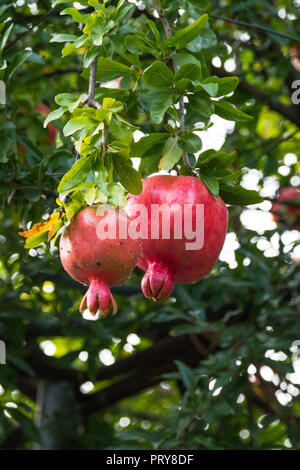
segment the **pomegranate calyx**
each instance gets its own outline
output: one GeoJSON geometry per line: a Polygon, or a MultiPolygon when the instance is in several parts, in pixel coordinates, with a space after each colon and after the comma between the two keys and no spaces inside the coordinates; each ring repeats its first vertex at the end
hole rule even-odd
{"type": "Polygon", "coordinates": [[[169,268],[159,262],[153,262],[148,265],[148,268],[146,273],[142,280],[141,286],[144,294],[146,298],[151,298],[155,301],[161,300],[165,300],[171,296],[173,288],[173,275],[169,268]]]}
{"type": "Polygon", "coordinates": [[[86,306],[92,315],[96,315],[99,308],[103,317],[106,317],[111,311],[114,316],[117,312],[117,305],[115,300],[107,284],[100,280],[96,279],[92,279],[88,290],[82,300],[80,307],[80,312],[82,313],[86,306]]]}

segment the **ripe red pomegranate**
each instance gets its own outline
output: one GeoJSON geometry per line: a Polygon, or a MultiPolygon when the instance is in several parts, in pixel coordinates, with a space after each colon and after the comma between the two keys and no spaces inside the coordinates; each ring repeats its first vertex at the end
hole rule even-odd
{"type": "Polygon", "coordinates": [[[90,286],[80,305],[80,313],[84,310],[86,304],[91,313],[95,315],[99,307],[104,318],[111,310],[114,315],[117,311],[117,306],[109,287],[124,283],[129,277],[137,263],[141,250],[140,240],[134,240],[128,237],[128,232],[124,234],[126,238],[119,238],[117,229],[115,238],[109,238],[103,234],[106,226],[119,228],[120,224],[125,222],[127,215],[111,206],[92,206],[83,209],[72,219],[71,223],[63,233],[60,242],[60,256],[63,267],[72,277],[81,283],[90,286]],[[97,212],[98,207],[102,207],[102,213],[97,212]]]}
{"type": "Polygon", "coordinates": [[[300,197],[300,188],[292,187],[283,187],[280,191],[278,196],[272,206],[271,212],[272,212],[274,220],[278,223],[282,219],[283,221],[299,230],[300,230],[300,208],[293,205],[293,201],[299,201],[300,197]]]}
{"type": "Polygon", "coordinates": [[[139,217],[135,204],[144,204],[148,213],[147,225],[149,237],[142,240],[142,254],[137,265],[146,272],[142,282],[142,287],[145,297],[155,300],[165,300],[172,294],[173,283],[182,284],[198,281],[211,271],[223,246],[227,229],[228,217],[227,207],[220,197],[215,198],[202,181],[195,177],[185,176],[158,175],[143,180],[143,191],[139,196],[130,195],[128,199],[127,212],[132,219],[139,217]],[[197,229],[194,241],[200,234],[201,227],[197,227],[196,208],[198,204],[204,205],[204,243],[202,247],[195,249],[187,249],[186,243],[192,243],[194,239],[188,239],[185,235],[186,221],[183,216],[180,223],[183,237],[178,238],[177,214],[181,212],[183,214],[189,204],[192,209],[191,219],[193,230],[197,229]],[[177,209],[170,211],[170,239],[163,238],[166,220],[161,216],[155,221],[159,227],[154,227],[159,231],[156,239],[151,239],[151,222],[155,225],[151,211],[154,205],[166,204],[171,208],[172,204],[178,204],[177,209]]]}

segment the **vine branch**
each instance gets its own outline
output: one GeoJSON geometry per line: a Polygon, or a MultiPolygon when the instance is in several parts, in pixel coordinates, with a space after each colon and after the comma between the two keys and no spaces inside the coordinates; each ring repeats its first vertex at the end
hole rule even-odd
{"type": "MultiPolygon", "coordinates": [[[[157,0],[153,0],[153,4],[158,14],[161,21],[167,37],[169,38],[173,36],[172,35],[171,28],[168,20],[166,16],[158,4],[157,0]]],[[[185,114],[184,97],[182,96],[179,101],[179,109],[180,129],[180,133],[184,133],[185,128],[184,127],[185,114]]],[[[185,165],[189,168],[191,168],[187,153],[183,150],[182,157],[183,161],[185,165]]],[[[175,74],[177,73],[178,67],[174,59],[176,55],[175,51],[171,52],[173,67],[175,74]]]]}

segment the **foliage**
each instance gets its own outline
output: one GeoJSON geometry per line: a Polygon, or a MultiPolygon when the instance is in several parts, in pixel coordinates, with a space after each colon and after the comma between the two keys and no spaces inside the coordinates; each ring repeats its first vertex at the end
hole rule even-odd
{"type": "Polygon", "coordinates": [[[297,4],[285,1],[224,2],[185,0],[159,3],[171,26],[172,37],[168,37],[151,0],[143,0],[144,10],[129,2],[82,0],[83,9],[77,10],[71,1],[40,1],[14,5],[7,1],[1,7],[0,78],[6,85],[6,106],[2,105],[0,120],[0,198],[0,288],[2,303],[0,314],[0,336],[7,344],[7,365],[0,365],[0,447],[5,448],[31,448],[38,443],[47,448],[44,427],[36,428],[40,391],[50,397],[53,382],[76,411],[73,422],[63,399],[49,427],[57,437],[53,447],[67,449],[184,449],[250,449],[299,448],[299,391],[295,382],[295,356],[299,334],[299,265],[290,259],[294,243],[284,244],[287,225],[260,233],[245,228],[239,217],[249,203],[258,213],[266,209],[258,192],[271,180],[283,187],[291,184],[299,173],[299,162],[283,170],[286,155],[299,153],[299,106],[291,102],[291,83],[300,76],[290,62],[289,51],[293,43],[287,36],[300,37],[297,4]],[[141,179],[160,169],[199,176],[215,196],[219,194],[230,207],[229,233],[236,233],[239,244],[233,265],[219,261],[210,276],[191,286],[176,286],[172,299],[158,305],[143,298],[139,286],[141,274],[137,268],[128,284],[113,289],[120,309],[117,317],[91,322],[81,318],[78,309],[83,290],[64,273],[59,262],[56,241],[64,226],[83,205],[97,203],[125,204],[126,192],[140,193],[141,179]],[[203,132],[210,129],[215,115],[236,123],[220,150],[203,148],[203,132]],[[93,101],[88,93],[91,70],[97,56],[97,84],[93,101]],[[262,240],[266,243],[278,240],[278,253],[269,257],[259,247],[262,240]],[[254,172],[259,177],[256,190],[246,189],[243,176],[254,172]],[[60,131],[56,141],[46,145],[49,122],[60,131]],[[43,101],[52,109],[46,119],[34,108],[43,101]],[[258,27],[250,29],[215,16],[250,22],[258,27]],[[273,380],[264,380],[263,366],[273,369],[273,380]],[[179,103],[186,98],[183,129],[179,103]],[[111,88],[111,81],[118,79],[121,88],[111,88]],[[141,158],[136,171],[132,158],[141,158]],[[25,234],[27,251],[18,232],[25,234]],[[266,24],[273,34],[258,28],[266,24]],[[127,427],[121,419],[125,416],[131,420],[127,427]],[[284,20],[278,13],[280,9],[288,15],[284,20]],[[227,68],[234,62],[234,76],[227,68]],[[144,133],[137,142],[135,131],[144,133]],[[279,400],[283,393],[288,402],[279,400]]]}

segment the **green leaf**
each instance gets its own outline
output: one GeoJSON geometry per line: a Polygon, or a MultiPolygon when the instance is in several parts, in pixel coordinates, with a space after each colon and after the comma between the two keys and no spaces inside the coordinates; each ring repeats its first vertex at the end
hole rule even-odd
{"type": "Polygon", "coordinates": [[[175,78],[176,82],[183,78],[189,79],[195,81],[200,81],[202,77],[201,76],[201,67],[200,65],[193,62],[189,63],[186,63],[180,67],[180,68],[176,74],[175,78]]]}
{"type": "Polygon", "coordinates": [[[200,87],[206,91],[206,93],[213,97],[217,96],[218,90],[218,85],[217,83],[209,82],[210,81],[205,80],[199,84],[200,87]]]}
{"type": "Polygon", "coordinates": [[[160,39],[160,34],[155,24],[152,20],[148,19],[147,18],[147,23],[155,39],[157,44],[159,43],[160,39]]]}
{"type": "Polygon", "coordinates": [[[183,48],[196,38],[198,36],[199,36],[204,29],[206,24],[208,20],[208,15],[204,14],[199,18],[191,24],[175,33],[172,38],[170,38],[165,42],[168,44],[174,44],[178,50],[179,49],[183,48]]]}
{"type": "Polygon", "coordinates": [[[79,93],[64,93],[56,95],[55,99],[56,103],[60,106],[67,106],[70,112],[74,111],[73,110],[71,106],[69,109],[69,105],[80,102],[80,96],[77,94],[79,93]]]}
{"type": "Polygon", "coordinates": [[[46,128],[49,122],[53,121],[60,118],[65,112],[65,110],[61,107],[49,113],[44,122],[43,126],[46,128]]]}
{"type": "Polygon", "coordinates": [[[189,153],[194,153],[200,151],[202,147],[202,142],[199,136],[191,132],[190,133],[186,133],[181,135],[180,137],[179,144],[182,148],[185,151],[189,153]]]}
{"type": "Polygon", "coordinates": [[[219,183],[217,179],[209,175],[207,175],[200,173],[200,178],[205,184],[212,194],[216,197],[218,197],[219,193],[219,183]]]}
{"type": "Polygon", "coordinates": [[[215,113],[221,117],[228,120],[237,121],[248,121],[252,119],[252,116],[250,116],[236,108],[230,103],[225,101],[216,101],[215,104],[215,113]]]}
{"type": "Polygon", "coordinates": [[[186,94],[184,93],[188,90],[191,80],[189,79],[184,79],[184,78],[177,81],[175,82],[175,86],[176,92],[177,92],[181,95],[186,94]]]}
{"type": "Polygon", "coordinates": [[[100,100],[104,97],[109,97],[119,99],[124,99],[128,96],[130,92],[128,90],[124,90],[112,88],[102,87],[98,87],[95,91],[95,98],[96,100],[100,100]]]}
{"type": "Polygon", "coordinates": [[[127,201],[124,191],[124,190],[119,184],[115,183],[109,183],[107,186],[107,192],[108,198],[107,202],[116,206],[122,206],[126,205],[127,201]]]}
{"type": "Polygon", "coordinates": [[[145,137],[143,137],[137,142],[132,144],[131,147],[131,151],[132,157],[141,157],[150,149],[156,144],[163,141],[163,140],[167,139],[168,135],[163,133],[153,133],[145,137]]]}
{"type": "Polygon", "coordinates": [[[127,160],[119,154],[115,154],[113,157],[114,167],[116,173],[120,181],[123,186],[129,193],[137,195],[141,193],[142,189],[142,184],[141,177],[137,170],[134,169],[129,162],[131,160],[127,160]]]}
{"type": "Polygon", "coordinates": [[[197,377],[194,370],[186,365],[182,362],[178,360],[175,360],[174,363],[175,363],[177,367],[183,382],[187,390],[192,393],[192,392],[196,390],[197,384],[197,377]]]}
{"type": "Polygon", "coordinates": [[[201,68],[201,62],[195,57],[191,54],[187,53],[177,53],[174,57],[173,59],[177,65],[181,67],[183,65],[189,63],[193,63],[197,65],[201,68]]]}
{"type": "Polygon", "coordinates": [[[210,48],[216,46],[218,42],[217,39],[216,34],[211,29],[207,28],[191,42],[187,45],[187,49],[192,52],[197,53],[201,50],[204,49],[210,48]]]}
{"type": "Polygon", "coordinates": [[[214,96],[218,97],[226,95],[230,93],[235,90],[238,85],[239,81],[239,77],[225,77],[221,78],[217,77],[207,77],[202,81],[202,85],[207,84],[214,84],[218,85],[217,93],[214,96]]]}
{"type": "Polygon", "coordinates": [[[0,51],[3,51],[4,47],[5,47],[11,31],[14,25],[14,23],[11,23],[8,27],[3,35],[0,45],[0,51]]]}
{"type": "Polygon", "coordinates": [[[100,54],[101,49],[100,47],[93,45],[92,45],[85,51],[83,62],[84,68],[88,68],[91,64],[95,57],[100,54]]]}
{"type": "MultiPolygon", "coordinates": [[[[93,24],[92,30],[90,34],[91,38],[92,41],[95,46],[101,46],[102,44],[104,34],[109,32],[115,25],[115,22],[111,20],[107,23],[103,21],[98,19],[94,25],[93,24]]],[[[86,28],[84,28],[83,32],[87,33],[86,28]]]]}
{"type": "Polygon", "coordinates": [[[63,176],[57,189],[59,193],[65,192],[70,190],[74,188],[86,178],[91,169],[92,163],[92,155],[81,158],[75,162],[70,170],[63,176]]]}
{"type": "Polygon", "coordinates": [[[60,12],[60,15],[70,15],[75,22],[80,23],[86,23],[86,22],[90,15],[81,13],[75,8],[71,7],[65,9],[60,12]]]}
{"type": "Polygon", "coordinates": [[[133,140],[133,133],[137,128],[131,126],[119,119],[120,116],[117,115],[112,117],[109,128],[109,132],[114,138],[119,140],[120,142],[121,140],[123,144],[130,145],[133,140]]]}
{"type": "Polygon", "coordinates": [[[76,213],[83,207],[84,203],[84,196],[82,192],[80,191],[75,191],[68,202],[64,204],[64,208],[66,212],[67,217],[69,220],[73,218],[76,213]]]}
{"type": "Polygon", "coordinates": [[[67,136],[71,135],[77,131],[84,128],[90,128],[97,124],[92,120],[90,118],[82,116],[77,116],[68,121],[63,130],[64,135],[67,136]]]}
{"type": "Polygon", "coordinates": [[[61,43],[62,42],[72,42],[79,38],[78,37],[78,36],[71,34],[54,34],[50,41],[50,43],[55,42],[61,43]]]}
{"type": "Polygon", "coordinates": [[[76,51],[76,47],[74,43],[71,43],[67,45],[63,48],[62,53],[62,57],[65,57],[75,52],[76,51]]]}
{"type": "Polygon", "coordinates": [[[80,36],[74,41],[74,44],[76,48],[77,49],[85,45],[86,43],[89,44],[89,39],[87,35],[84,34],[80,36]]]}
{"type": "Polygon", "coordinates": [[[163,153],[163,155],[160,161],[159,166],[160,170],[167,170],[167,171],[173,168],[176,163],[180,160],[182,153],[182,149],[179,147],[178,142],[178,137],[169,137],[164,146],[163,153]]]}
{"type": "Polygon", "coordinates": [[[129,3],[126,3],[126,4],[119,7],[116,7],[115,13],[113,17],[115,21],[121,21],[134,7],[134,5],[129,3]]]}
{"type": "Polygon", "coordinates": [[[170,106],[172,106],[173,102],[172,95],[169,93],[164,92],[166,91],[156,91],[158,92],[152,94],[151,96],[150,111],[151,117],[155,124],[159,124],[163,120],[164,116],[165,113],[170,106]]]}
{"type": "Polygon", "coordinates": [[[32,54],[32,52],[30,51],[22,51],[15,54],[12,60],[9,64],[5,74],[6,80],[7,81],[11,79],[14,74],[22,65],[32,54]]]}
{"type": "Polygon", "coordinates": [[[229,170],[229,168],[237,157],[236,151],[228,154],[221,151],[216,151],[211,149],[206,151],[199,155],[196,165],[196,167],[202,169],[205,173],[209,173],[213,172],[215,177],[223,181],[228,181],[238,179],[236,178],[240,176],[240,172],[236,172],[234,173],[229,170]]]}
{"type": "Polygon", "coordinates": [[[200,154],[197,161],[197,167],[201,168],[200,167],[209,162],[213,159],[224,159],[222,158],[226,156],[226,153],[221,151],[217,151],[214,149],[208,149],[200,154]]]}
{"type": "Polygon", "coordinates": [[[62,93],[58,95],[56,95],[55,100],[58,105],[63,107],[65,108],[67,107],[71,114],[74,110],[74,109],[78,107],[81,101],[81,96],[78,96],[78,93],[62,93]]]}
{"type": "Polygon", "coordinates": [[[85,202],[89,205],[92,205],[94,202],[96,195],[97,188],[94,184],[85,194],[84,197],[85,202]]]}
{"type": "Polygon", "coordinates": [[[125,65],[114,60],[102,57],[101,56],[98,62],[97,75],[97,80],[102,81],[106,81],[123,76],[130,76],[134,77],[136,75],[136,71],[125,65]]]}
{"type": "Polygon", "coordinates": [[[150,174],[158,171],[159,161],[161,157],[161,153],[160,152],[156,152],[156,153],[150,156],[143,158],[140,163],[139,168],[139,173],[143,176],[141,177],[146,177],[150,174]]]}
{"type": "Polygon", "coordinates": [[[167,88],[172,86],[174,78],[174,74],[167,65],[160,61],[156,61],[146,69],[143,74],[143,81],[147,84],[153,87],[162,88],[167,88]]]}
{"type": "Polygon", "coordinates": [[[26,239],[25,248],[29,249],[34,248],[38,246],[42,243],[48,240],[48,232],[40,232],[26,239]]]}
{"type": "Polygon", "coordinates": [[[249,205],[258,203],[263,202],[263,198],[254,190],[247,190],[240,186],[220,185],[220,196],[226,204],[235,205],[249,205]]]}
{"type": "Polygon", "coordinates": [[[144,48],[142,41],[140,41],[135,35],[133,36],[128,36],[126,39],[126,44],[127,50],[131,53],[136,55],[140,55],[143,54],[144,48]]]}
{"type": "Polygon", "coordinates": [[[189,101],[191,108],[198,112],[205,117],[210,117],[215,111],[215,102],[211,101],[205,93],[199,92],[197,94],[189,95],[189,101]]]}
{"type": "Polygon", "coordinates": [[[123,111],[124,107],[122,103],[121,102],[116,100],[113,98],[105,97],[103,100],[102,108],[105,109],[107,109],[114,113],[118,113],[122,111],[123,111]]]}

